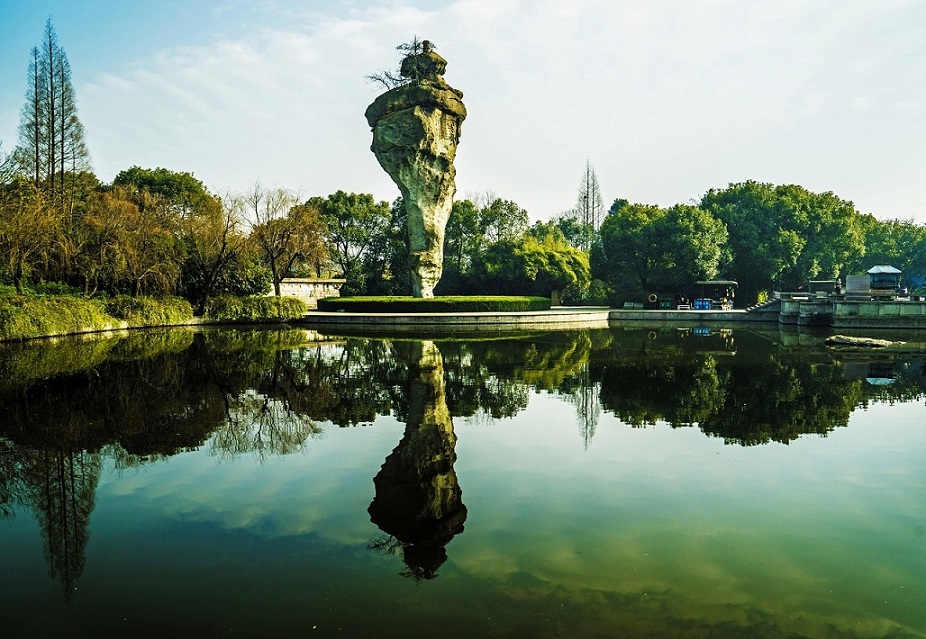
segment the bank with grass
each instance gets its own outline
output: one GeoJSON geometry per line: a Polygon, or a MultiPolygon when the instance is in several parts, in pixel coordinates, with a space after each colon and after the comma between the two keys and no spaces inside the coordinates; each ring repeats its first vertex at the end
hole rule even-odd
{"type": "Polygon", "coordinates": [[[194,316],[192,308],[188,301],[175,297],[142,297],[120,296],[105,298],[90,298],[74,295],[27,295],[8,294],[0,296],[0,341],[18,340],[130,329],[224,323],[283,323],[302,317],[307,311],[306,304],[297,298],[255,297],[221,297],[211,300],[202,316],[194,316]]]}

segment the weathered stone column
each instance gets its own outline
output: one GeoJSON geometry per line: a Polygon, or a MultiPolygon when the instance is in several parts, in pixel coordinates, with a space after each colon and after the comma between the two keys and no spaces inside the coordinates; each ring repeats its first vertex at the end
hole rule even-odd
{"type": "Polygon", "coordinates": [[[466,116],[461,91],[451,88],[442,77],[448,62],[431,50],[428,41],[424,41],[421,52],[409,54],[402,61],[400,76],[404,83],[379,96],[367,109],[365,115],[373,131],[373,142],[371,148],[381,165],[400,189],[406,205],[410,246],[413,295],[417,297],[433,297],[433,290],[442,273],[444,230],[449,217],[456,188],[454,160],[462,123],[466,116]]]}

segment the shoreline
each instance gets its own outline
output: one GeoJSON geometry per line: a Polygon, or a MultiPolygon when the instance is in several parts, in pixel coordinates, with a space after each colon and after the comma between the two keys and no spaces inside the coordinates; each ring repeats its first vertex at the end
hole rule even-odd
{"type": "Polygon", "coordinates": [[[501,333],[528,330],[556,330],[597,329],[650,324],[700,326],[723,325],[770,325],[808,329],[919,330],[926,329],[926,321],[913,324],[910,316],[877,315],[851,317],[855,321],[830,325],[798,324],[777,311],[719,310],[663,310],[620,309],[597,307],[555,307],[545,311],[505,312],[472,312],[453,314],[431,313],[363,313],[310,311],[302,316],[286,320],[238,321],[218,320],[196,317],[173,323],[137,324],[121,321],[102,326],[66,332],[58,332],[21,338],[0,339],[1,344],[73,336],[112,333],[147,329],[222,326],[284,326],[323,329],[345,329],[352,332],[381,333],[439,332],[457,334],[501,333]]]}

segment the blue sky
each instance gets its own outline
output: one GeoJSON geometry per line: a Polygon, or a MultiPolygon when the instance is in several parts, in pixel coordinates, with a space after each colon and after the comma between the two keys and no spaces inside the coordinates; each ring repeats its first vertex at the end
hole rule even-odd
{"type": "Polygon", "coordinates": [[[606,203],[616,198],[666,205],[698,199],[706,190],[748,179],[802,185],[814,191],[831,191],[881,218],[926,219],[926,3],[916,0],[883,3],[864,0],[530,0],[202,1],[0,0],[0,141],[5,152],[13,148],[25,90],[29,50],[40,41],[45,20],[51,16],[69,61],[96,174],[105,182],[132,165],[194,172],[213,192],[243,191],[254,183],[291,188],[308,197],[345,189],[392,200],[398,193],[369,150],[371,136],[362,113],[379,92],[363,76],[398,63],[395,46],[415,35],[433,40],[449,63],[446,80],[462,91],[469,111],[458,154],[458,198],[491,193],[517,202],[540,220],[573,206],[586,159],[595,168],[606,203]]]}

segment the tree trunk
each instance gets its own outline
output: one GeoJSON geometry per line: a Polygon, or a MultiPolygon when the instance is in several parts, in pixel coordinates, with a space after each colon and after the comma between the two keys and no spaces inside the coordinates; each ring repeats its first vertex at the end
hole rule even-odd
{"type": "Polygon", "coordinates": [[[12,273],[14,284],[15,289],[17,294],[21,295],[24,293],[23,282],[24,276],[22,264],[17,264],[14,268],[12,273]]]}

